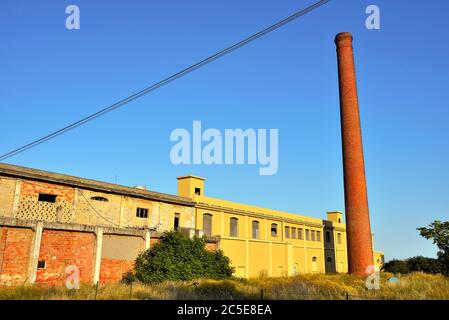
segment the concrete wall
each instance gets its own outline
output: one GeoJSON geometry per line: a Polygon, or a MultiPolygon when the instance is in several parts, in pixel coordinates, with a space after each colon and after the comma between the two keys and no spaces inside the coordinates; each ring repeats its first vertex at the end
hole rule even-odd
{"type": "Polygon", "coordinates": [[[100,282],[115,282],[119,281],[124,273],[132,269],[137,255],[145,250],[145,240],[140,237],[133,237],[117,235],[104,235],[101,259],[100,278],[100,282]]]}

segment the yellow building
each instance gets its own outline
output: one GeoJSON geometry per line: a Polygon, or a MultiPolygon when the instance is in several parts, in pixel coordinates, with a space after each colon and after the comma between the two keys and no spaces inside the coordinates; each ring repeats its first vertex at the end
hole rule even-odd
{"type": "MultiPolygon", "coordinates": [[[[193,176],[178,177],[178,195],[192,199],[195,203],[195,229],[203,231],[205,235],[219,237],[218,246],[230,258],[238,276],[249,278],[264,275],[272,277],[295,275],[301,273],[346,273],[348,269],[345,225],[343,221],[343,215],[340,211],[328,212],[326,220],[315,218],[218,199],[205,196],[204,189],[204,178],[193,176]]],[[[375,260],[372,265],[380,267],[383,262],[383,254],[375,251],[375,260]]]]}

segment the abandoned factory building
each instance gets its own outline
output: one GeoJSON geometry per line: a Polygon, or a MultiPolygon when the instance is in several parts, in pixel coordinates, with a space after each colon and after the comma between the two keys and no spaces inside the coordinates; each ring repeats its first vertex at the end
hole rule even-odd
{"type": "MultiPolygon", "coordinates": [[[[222,200],[205,196],[205,179],[193,176],[178,177],[178,195],[172,195],[150,191],[144,188],[124,186],[6,164],[0,164],[0,285],[34,283],[63,284],[67,278],[66,270],[68,266],[77,266],[81,282],[90,283],[119,281],[124,273],[133,267],[134,260],[139,253],[151,247],[164,231],[176,229],[189,236],[206,236],[209,250],[221,249],[231,260],[236,276],[248,278],[262,275],[273,276],[290,276],[301,273],[348,272],[346,234],[341,211],[328,212],[326,219],[315,218],[222,200]]],[[[380,266],[383,262],[383,253],[375,251],[373,265],[380,266]]]]}

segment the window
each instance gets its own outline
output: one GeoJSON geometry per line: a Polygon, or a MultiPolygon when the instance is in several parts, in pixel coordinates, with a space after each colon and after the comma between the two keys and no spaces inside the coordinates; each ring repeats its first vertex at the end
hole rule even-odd
{"type": "Polygon", "coordinates": [[[321,232],[320,231],[316,231],[316,241],[321,241],[321,232]]]}
{"type": "Polygon", "coordinates": [[[315,230],[311,230],[311,240],[314,241],[315,241],[315,230]]]}
{"type": "Polygon", "coordinates": [[[341,219],[339,217],[338,222],[339,223],[341,223],[341,219]]]}
{"type": "Polygon", "coordinates": [[[309,240],[309,229],[306,229],[305,232],[305,239],[308,240],[309,240]]]}
{"type": "Polygon", "coordinates": [[[57,195],[49,194],[47,194],[39,193],[38,200],[40,202],[46,202],[55,203],[56,201],[57,195]]]}
{"type": "Polygon", "coordinates": [[[148,218],[148,209],[146,208],[137,208],[136,213],[136,217],[141,218],[148,218]]]}
{"type": "Polygon", "coordinates": [[[298,239],[303,240],[303,229],[302,228],[298,228],[298,239]]]}
{"type": "Polygon", "coordinates": [[[277,224],[273,223],[271,225],[271,235],[272,237],[276,237],[278,236],[277,231],[277,224]]]}
{"type": "Polygon", "coordinates": [[[92,199],[90,200],[104,202],[108,202],[108,199],[104,197],[99,196],[95,196],[90,198],[92,199]]]}
{"type": "Polygon", "coordinates": [[[37,268],[40,269],[44,269],[46,265],[46,261],[44,260],[39,260],[38,263],[37,268]]]}
{"type": "Polygon", "coordinates": [[[341,233],[338,233],[337,236],[338,244],[342,244],[342,238],[341,233]]]}
{"type": "Polygon", "coordinates": [[[238,237],[238,219],[236,218],[231,218],[230,221],[230,236],[233,237],[238,237]]]}
{"type": "Polygon", "coordinates": [[[291,230],[291,235],[292,239],[296,239],[296,231],[297,229],[292,227],[291,230]]]}
{"type": "Polygon", "coordinates": [[[205,235],[210,236],[211,236],[212,232],[212,215],[208,214],[203,214],[203,231],[205,235]]]}
{"type": "Polygon", "coordinates": [[[326,231],[325,235],[325,239],[327,243],[330,243],[331,241],[331,236],[329,231],[326,231]]]}
{"type": "Polygon", "coordinates": [[[290,227],[286,226],[285,229],[285,238],[290,238],[290,227]]]}
{"type": "Polygon", "coordinates": [[[180,220],[180,215],[179,213],[175,213],[174,216],[174,228],[175,230],[179,228],[180,220]]]}
{"type": "Polygon", "coordinates": [[[201,188],[195,188],[195,195],[201,195],[201,188]]]}
{"type": "Polygon", "coordinates": [[[252,238],[255,239],[259,239],[259,222],[257,221],[252,221],[252,238]]]}

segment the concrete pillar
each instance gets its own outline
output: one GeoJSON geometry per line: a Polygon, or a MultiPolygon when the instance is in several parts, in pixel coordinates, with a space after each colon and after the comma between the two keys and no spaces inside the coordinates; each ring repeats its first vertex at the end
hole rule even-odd
{"type": "MultiPolygon", "coordinates": [[[[151,245],[151,232],[150,230],[146,230],[145,237],[145,250],[146,250],[150,249],[151,245]]],[[[191,235],[190,238],[192,238],[191,235]]],[[[191,229],[190,231],[192,231],[191,229]]]]}
{"type": "Polygon", "coordinates": [[[30,257],[30,261],[28,279],[29,283],[33,284],[36,281],[38,262],[40,252],[41,242],[43,230],[43,222],[39,220],[33,228],[34,234],[31,251],[30,257]]]}
{"type": "Polygon", "coordinates": [[[16,183],[14,197],[12,213],[12,217],[17,217],[19,203],[20,197],[21,186],[22,182],[21,180],[17,180],[16,183]]]}
{"type": "Polygon", "coordinates": [[[94,270],[93,283],[96,284],[99,282],[100,278],[101,259],[102,255],[103,234],[103,228],[99,226],[96,230],[96,245],[94,270]]]}
{"type": "Polygon", "coordinates": [[[369,265],[372,265],[373,257],[367,193],[366,184],[361,130],[356,83],[356,78],[353,54],[352,42],[353,38],[350,33],[345,32],[337,34],[335,41],[337,48],[339,79],[340,106],[343,164],[347,237],[349,273],[360,275],[365,275],[366,269],[369,265]]]}

